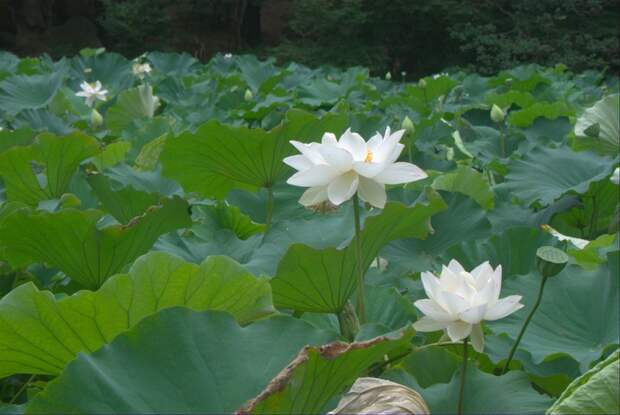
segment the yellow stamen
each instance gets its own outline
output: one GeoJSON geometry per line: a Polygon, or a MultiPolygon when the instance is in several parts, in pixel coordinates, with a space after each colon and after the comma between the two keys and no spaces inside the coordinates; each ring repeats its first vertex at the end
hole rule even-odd
{"type": "Polygon", "coordinates": [[[372,162],[373,156],[373,155],[372,151],[368,150],[366,156],[364,160],[364,162],[368,163],[372,162]]]}

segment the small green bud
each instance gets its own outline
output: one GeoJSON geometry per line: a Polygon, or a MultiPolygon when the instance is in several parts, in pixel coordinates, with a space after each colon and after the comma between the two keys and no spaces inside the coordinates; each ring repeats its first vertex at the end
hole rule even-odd
{"type": "Polygon", "coordinates": [[[253,98],[253,94],[251,90],[250,89],[246,89],[244,96],[244,100],[247,102],[251,101],[253,98]]]}
{"type": "Polygon", "coordinates": [[[418,86],[421,88],[426,88],[427,85],[425,80],[424,79],[420,79],[418,82],[418,86]]]}
{"type": "Polygon", "coordinates": [[[536,254],[536,262],[538,270],[544,278],[552,277],[561,272],[569,261],[568,255],[561,250],[550,246],[543,246],[538,248],[536,254]]]}
{"type": "Polygon", "coordinates": [[[390,72],[388,71],[385,75],[385,79],[389,81],[390,80],[392,79],[392,76],[390,72]]]}
{"type": "Polygon", "coordinates": [[[490,117],[494,122],[499,123],[503,121],[505,117],[505,113],[504,112],[500,107],[495,104],[493,104],[493,105],[490,112],[490,117]]]}
{"type": "Polygon", "coordinates": [[[101,114],[95,109],[92,109],[90,117],[91,124],[94,129],[96,129],[103,125],[103,118],[101,114]]]}
{"type": "Polygon", "coordinates": [[[410,134],[414,134],[415,132],[415,126],[412,120],[407,116],[406,116],[403,121],[402,120],[401,126],[406,132],[410,134]]]}

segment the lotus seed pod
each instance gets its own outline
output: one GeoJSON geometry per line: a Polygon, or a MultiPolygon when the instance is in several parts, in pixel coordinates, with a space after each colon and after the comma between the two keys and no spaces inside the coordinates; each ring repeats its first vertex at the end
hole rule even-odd
{"type": "Polygon", "coordinates": [[[541,246],[536,253],[536,261],[537,267],[543,278],[553,277],[562,271],[568,262],[569,259],[566,253],[559,249],[549,246],[541,246]]]}
{"type": "Polygon", "coordinates": [[[330,412],[329,415],[352,414],[399,414],[422,415],[430,414],[430,411],[423,398],[415,391],[407,387],[391,381],[376,378],[366,377],[358,378],[349,391],[341,399],[336,409],[330,412]]]}
{"type": "Polygon", "coordinates": [[[402,122],[401,127],[402,128],[408,132],[406,133],[413,134],[415,133],[415,126],[412,120],[407,116],[406,116],[402,122]]]}
{"type": "Polygon", "coordinates": [[[90,117],[91,124],[94,129],[98,128],[103,125],[103,118],[101,114],[95,109],[92,109],[90,117]]]}
{"type": "Polygon", "coordinates": [[[494,103],[491,109],[490,116],[493,121],[497,123],[499,123],[503,121],[505,117],[505,113],[504,112],[500,107],[495,104],[494,103]]]}
{"type": "Polygon", "coordinates": [[[250,101],[253,99],[253,94],[251,90],[250,89],[246,89],[244,96],[244,100],[249,102],[250,101]]]}

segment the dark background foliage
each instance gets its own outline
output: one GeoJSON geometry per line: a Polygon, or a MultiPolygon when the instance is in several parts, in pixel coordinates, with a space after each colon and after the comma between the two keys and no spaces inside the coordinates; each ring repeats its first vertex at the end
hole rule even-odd
{"type": "Polygon", "coordinates": [[[400,0],[381,1],[371,0],[0,0],[0,48],[24,55],[48,53],[54,57],[77,52],[80,48],[104,46],[132,58],[147,50],[186,51],[204,60],[218,52],[249,52],[264,56],[274,56],[283,62],[294,61],[310,65],[367,66],[375,73],[407,71],[412,77],[455,67],[490,73],[524,63],[551,65],[562,63],[573,69],[606,68],[617,73],[620,67],[620,2],[616,0],[430,0],[422,1],[400,0]]]}

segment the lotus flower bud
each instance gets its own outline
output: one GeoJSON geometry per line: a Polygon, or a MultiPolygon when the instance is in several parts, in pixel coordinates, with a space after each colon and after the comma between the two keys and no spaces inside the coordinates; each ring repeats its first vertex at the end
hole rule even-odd
{"type": "Polygon", "coordinates": [[[430,412],[423,398],[415,391],[403,385],[390,381],[382,379],[367,377],[358,378],[349,391],[341,399],[336,409],[329,412],[330,415],[347,414],[395,414],[428,415],[430,412]]]}
{"type": "Polygon", "coordinates": [[[415,132],[415,126],[412,120],[407,116],[406,116],[402,122],[401,127],[406,130],[408,134],[414,134],[415,132]]]}
{"type": "Polygon", "coordinates": [[[568,262],[569,259],[566,253],[554,247],[548,246],[541,246],[536,253],[536,261],[537,267],[543,278],[553,277],[562,271],[568,262]]]}
{"type": "Polygon", "coordinates": [[[246,89],[244,96],[244,100],[247,102],[251,101],[253,98],[253,94],[251,90],[250,89],[246,89]]]}
{"type": "Polygon", "coordinates": [[[390,72],[388,71],[385,75],[385,79],[389,81],[390,80],[392,79],[392,76],[390,72]]]}
{"type": "Polygon", "coordinates": [[[421,88],[426,88],[427,85],[425,80],[424,79],[420,79],[418,82],[418,86],[421,88]]]}
{"type": "Polygon", "coordinates": [[[101,114],[95,109],[93,108],[91,112],[90,119],[92,127],[96,129],[97,128],[101,127],[103,124],[103,118],[101,114]]]}
{"type": "Polygon", "coordinates": [[[490,112],[490,117],[493,121],[497,123],[501,123],[504,119],[505,118],[505,114],[503,110],[498,106],[494,103],[493,105],[490,112]]]}
{"type": "Polygon", "coordinates": [[[353,341],[359,330],[360,326],[358,318],[354,308],[350,301],[347,302],[342,310],[338,315],[338,319],[342,336],[349,340],[349,341],[353,341]]]}

